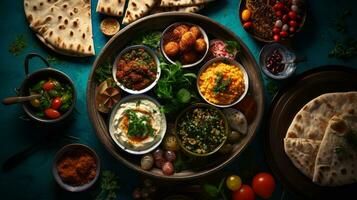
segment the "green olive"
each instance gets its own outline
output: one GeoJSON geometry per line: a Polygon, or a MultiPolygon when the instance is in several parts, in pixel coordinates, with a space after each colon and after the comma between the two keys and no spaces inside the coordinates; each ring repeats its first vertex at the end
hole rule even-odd
{"type": "Polygon", "coordinates": [[[30,102],[33,107],[37,108],[41,105],[41,101],[37,98],[30,101],[30,102]]]}
{"type": "Polygon", "coordinates": [[[179,145],[177,139],[174,135],[169,135],[164,138],[164,140],[163,145],[165,150],[171,151],[175,151],[179,150],[179,145]]]}
{"type": "Polygon", "coordinates": [[[235,131],[231,131],[228,135],[228,141],[232,143],[235,143],[239,141],[241,137],[241,134],[239,132],[235,131]]]}
{"type": "Polygon", "coordinates": [[[51,90],[49,91],[48,92],[51,97],[58,97],[59,95],[58,91],[54,90],[51,90]]]}

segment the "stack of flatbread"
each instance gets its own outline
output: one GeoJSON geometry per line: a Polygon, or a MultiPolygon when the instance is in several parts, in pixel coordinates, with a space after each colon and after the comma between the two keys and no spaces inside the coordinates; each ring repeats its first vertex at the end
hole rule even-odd
{"type": "Polygon", "coordinates": [[[319,96],[308,103],[297,113],[288,129],[284,142],[284,148],[287,155],[295,166],[315,183],[322,186],[337,186],[349,184],[357,182],[357,92],[348,92],[344,93],[330,93],[319,96]]]}
{"type": "Polygon", "coordinates": [[[127,0],[129,1],[123,0],[99,0],[98,2],[96,11],[100,13],[113,16],[117,16],[119,17],[124,15],[122,23],[122,24],[126,25],[131,23],[147,15],[157,13],[174,11],[183,12],[197,12],[203,8],[205,4],[206,4],[215,0],[127,0]],[[124,14],[124,9],[127,1],[127,8],[124,14]]]}
{"type": "Polygon", "coordinates": [[[59,53],[72,56],[91,56],[95,54],[92,35],[91,12],[91,7],[90,0],[77,0],[73,1],[63,0],[24,0],[24,8],[26,16],[31,28],[36,34],[39,39],[48,47],[59,53]]]}

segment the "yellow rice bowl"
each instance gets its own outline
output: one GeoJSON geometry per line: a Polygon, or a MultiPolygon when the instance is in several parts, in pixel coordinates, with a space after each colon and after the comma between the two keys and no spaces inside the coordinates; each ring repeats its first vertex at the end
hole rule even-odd
{"type": "Polygon", "coordinates": [[[221,105],[227,105],[232,103],[240,97],[245,91],[245,84],[244,75],[241,69],[235,65],[229,64],[222,62],[215,62],[209,66],[203,71],[199,77],[198,83],[199,89],[203,97],[208,101],[214,104],[221,105]],[[215,92],[216,82],[218,74],[222,75],[224,80],[230,79],[230,83],[224,91],[215,92]]]}

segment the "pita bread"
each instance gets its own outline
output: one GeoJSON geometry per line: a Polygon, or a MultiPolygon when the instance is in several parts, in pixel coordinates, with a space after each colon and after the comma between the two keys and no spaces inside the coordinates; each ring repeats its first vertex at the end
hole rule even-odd
{"type": "Polygon", "coordinates": [[[309,139],[299,138],[285,138],[284,141],[284,148],[286,153],[295,166],[296,167],[304,174],[310,178],[312,179],[314,171],[315,161],[320,145],[321,142],[319,141],[309,139]]]}
{"type": "Polygon", "coordinates": [[[330,120],[318,152],[317,155],[314,172],[313,181],[317,184],[324,186],[339,186],[353,183],[357,181],[357,152],[356,147],[349,143],[346,137],[347,134],[353,134],[356,139],[357,137],[357,132],[353,132],[352,130],[357,131],[357,115],[345,115],[340,117],[335,116],[330,120]]]}
{"type": "Polygon", "coordinates": [[[124,13],[124,8],[126,1],[127,0],[99,0],[97,6],[96,10],[99,14],[100,13],[112,16],[122,16],[124,13]]]}
{"type": "Polygon", "coordinates": [[[303,107],[295,116],[291,124],[288,129],[287,133],[286,138],[303,138],[315,140],[322,140],[329,121],[334,115],[340,115],[346,113],[351,113],[349,114],[357,113],[357,92],[347,92],[345,93],[330,93],[324,94],[312,100],[303,107]]]}
{"type": "Polygon", "coordinates": [[[61,0],[24,0],[24,10],[31,29],[36,32],[37,37],[46,45],[57,52],[65,55],[74,56],[91,56],[95,54],[94,49],[91,20],[91,7],[90,0],[79,0],[75,1],[61,0]]]}
{"type": "Polygon", "coordinates": [[[153,14],[165,12],[174,12],[172,11],[181,12],[194,13],[199,11],[200,10],[205,6],[202,5],[200,6],[194,6],[178,7],[156,7],[152,9],[151,14],[153,14]]]}
{"type": "Polygon", "coordinates": [[[126,25],[131,23],[143,17],[149,13],[151,9],[155,6],[158,1],[159,0],[129,0],[128,6],[123,19],[122,24],[124,24],[126,25]]]}
{"type": "Polygon", "coordinates": [[[160,7],[170,7],[187,6],[194,6],[208,3],[213,1],[215,0],[161,0],[160,7]]]}

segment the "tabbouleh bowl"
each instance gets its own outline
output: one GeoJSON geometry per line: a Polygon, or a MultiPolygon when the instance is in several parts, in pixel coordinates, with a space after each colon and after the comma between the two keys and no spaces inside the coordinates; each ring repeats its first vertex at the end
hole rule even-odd
{"type": "Polygon", "coordinates": [[[214,107],[207,104],[197,104],[187,109],[177,118],[176,125],[176,135],[180,144],[181,148],[186,151],[190,154],[198,156],[204,156],[212,154],[217,151],[223,145],[227,138],[228,126],[227,122],[224,116],[221,111],[214,107]]]}

